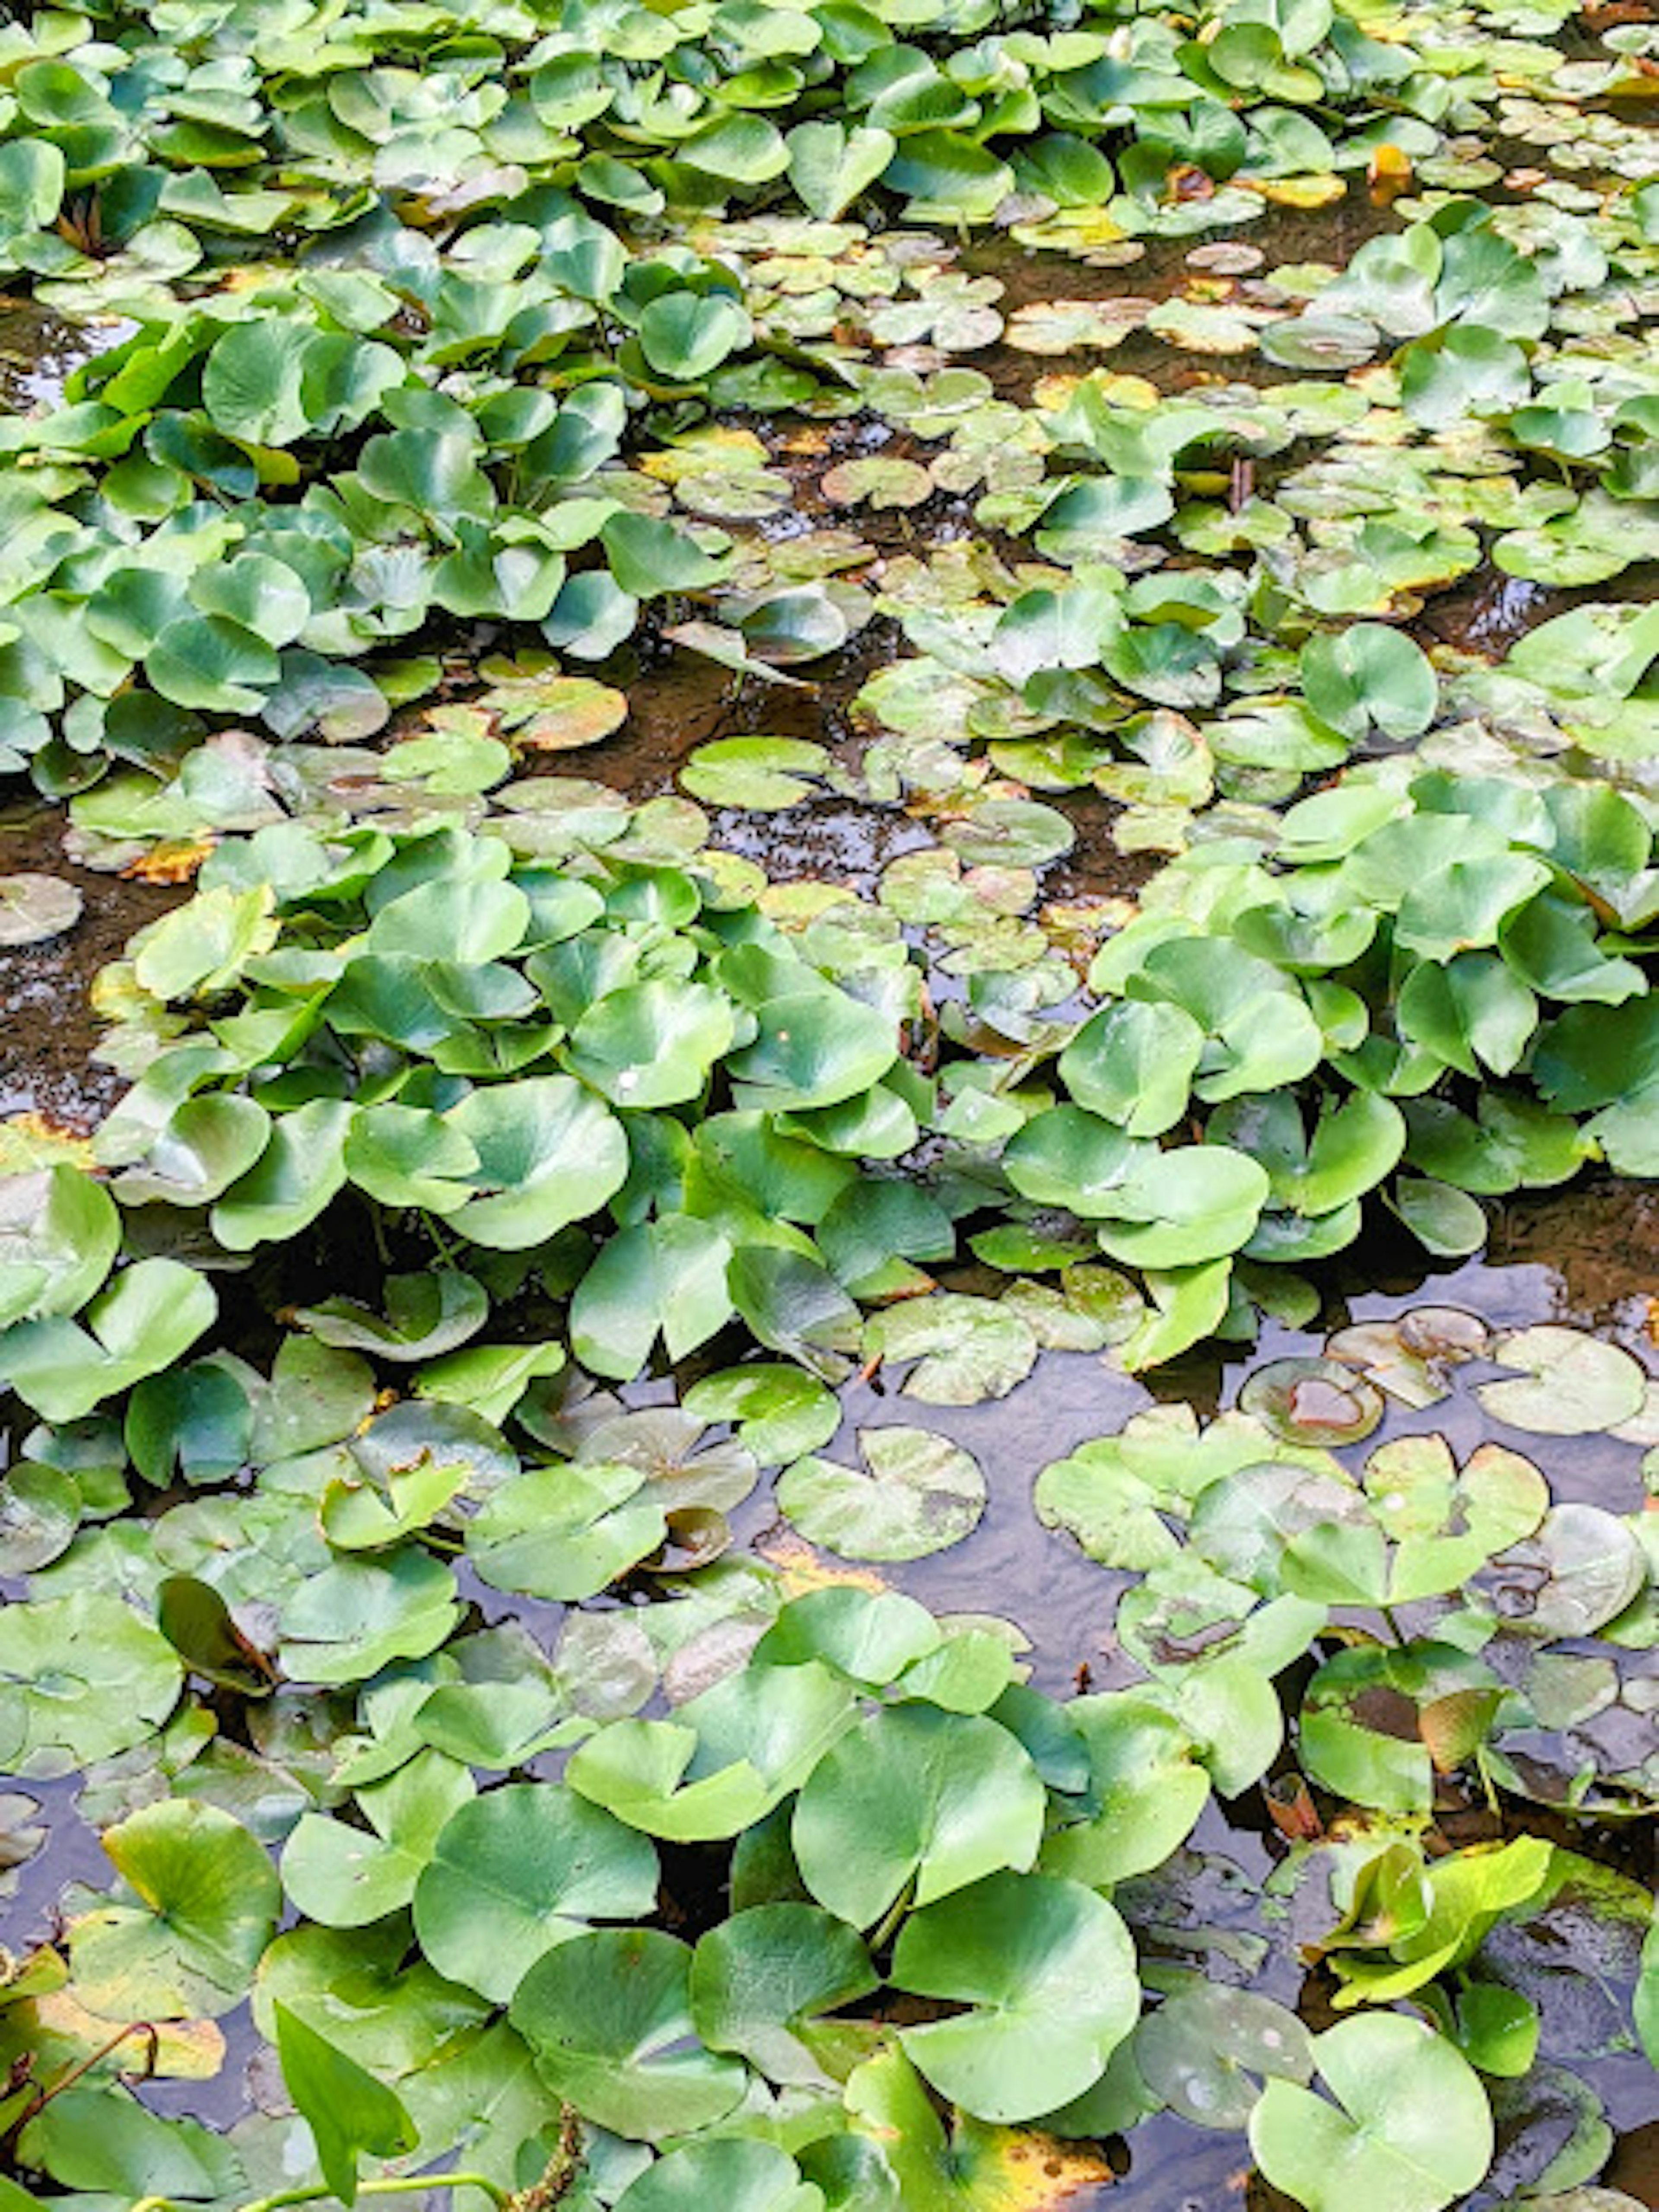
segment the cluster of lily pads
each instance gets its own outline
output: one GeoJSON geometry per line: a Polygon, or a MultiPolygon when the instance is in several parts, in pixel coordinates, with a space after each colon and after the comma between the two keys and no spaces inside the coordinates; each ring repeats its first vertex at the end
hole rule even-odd
{"type": "MultiPolygon", "coordinates": [[[[1487,1419],[1541,1441],[1605,1436],[1654,1460],[1656,1382],[1626,1350],[1556,1326],[1493,1337],[1455,1309],[1346,1328],[1315,1357],[1267,1363],[1206,1428],[1182,1404],[1150,1408],[1042,1473],[1036,1509],[1116,1576],[1115,1636],[1134,1679],[1061,1701],[1038,1692],[1007,1620],[947,1615],[858,1577],[719,1555],[720,1527],[770,1465],[791,1517],[823,1510],[835,1401],[797,1369],[744,1364],[697,1382],[680,1406],[629,1409],[526,1346],[448,1350],[434,1297],[424,1343],[395,1343],[335,1304],[301,1313],[266,1371],[222,1351],[137,1384],[121,1414],[62,1413],[28,1432],[9,1482],[2,1564],[24,1591],[0,1616],[0,1743],[26,1784],[75,1773],[118,1881],[65,1893],[62,1936],[7,1967],[0,2045],[15,2074],[0,2115],[20,2168],[94,2205],[263,2203],[286,2185],[341,2198],[453,2155],[458,2188],[588,2205],[694,2207],[729,2185],[758,2207],[988,2207],[1009,2202],[1036,2159],[1056,2202],[1110,2176],[1097,2144],[1159,2112],[1249,2138],[1262,2172],[1316,2212],[1360,2185],[1433,2212],[1483,2179],[1500,2131],[1539,2187],[1575,2187],[1601,2169],[1611,2139],[1594,2091],[1578,2084],[1565,2143],[1551,2115],[1563,2057],[1629,2044],[1629,2014],[1595,2026],[1554,1957],[1576,1926],[1594,1931],[1595,1989],[1634,1981],[1635,2033],[1659,2041],[1659,1956],[1644,1887],[1537,1836],[1425,1854],[1425,1836],[1458,1778],[1606,1818],[1650,1815],[1658,1794],[1641,1659],[1659,1632],[1650,1516],[1566,1502],[1519,1451],[1487,1443],[1461,1466],[1443,1436],[1400,1431],[1354,1461],[1385,1412],[1445,1405],[1474,1362],[1487,1419]],[[1263,1899],[1332,1983],[1334,2024],[1316,2033],[1259,1979],[1268,1945],[1212,1928],[1191,1888],[1229,1875],[1200,1843],[1208,1805],[1290,1783],[1287,1851],[1263,1899]],[[294,2109],[248,2114],[224,2137],[149,2106],[141,2085],[211,2076],[249,1990],[294,2109]],[[495,1590],[567,1605],[555,1638],[474,1606],[495,1590]],[[652,1604],[587,1605],[623,1577],[652,1604]],[[1350,1814],[1326,1832],[1300,1776],[1350,1814]],[[412,1391],[379,1385],[416,1360],[412,1391]]],[[[904,1559],[961,1537],[949,1481],[917,1470],[915,1429],[885,1426],[861,1504],[842,1496],[830,1538],[850,1558],[904,1559]],[[890,1542],[914,1486],[920,1543],[890,1542]]]]}
{"type": "MultiPolygon", "coordinates": [[[[80,1874],[0,1963],[0,2212],[255,2212],[393,2195],[521,2212],[1035,2212],[1092,2201],[1166,2123],[1313,2212],[1438,2212],[1478,2191],[1544,2212],[1632,2212],[1599,2178],[1629,2114],[1581,2075],[1659,2063],[1659,1929],[1613,1839],[1654,1815],[1659,1386],[1634,1344],[1432,1306],[1279,1346],[1210,1420],[1130,1381],[1206,1341],[1312,1324],[1334,1258],[1395,1220],[1435,1263],[1479,1250],[1491,1201],[1605,1169],[1659,1173],[1659,614],[1641,601],[1659,545],[1659,187],[1642,125],[1659,31],[1624,9],[1567,47],[1567,0],[1424,6],[1244,0],[1110,12],[1081,0],[94,1],[0,27],[0,271],[85,356],[61,396],[0,420],[0,771],[68,805],[65,853],[85,869],[190,886],[96,980],[101,1061],[129,1088],[96,1129],[0,1121],[0,1894],[28,1899],[66,1841],[80,1874]],[[1024,1621],[940,1607],[930,1577],[1018,1522],[1088,1599],[1076,1694],[1024,1621]],[[1086,1427],[1012,1473],[996,1411],[1044,1362],[1085,1376],[1086,1427]],[[641,790],[625,733],[666,676],[715,708],[641,790]],[[1435,599],[1463,585],[1550,619],[1436,642],[1435,599]],[[815,825],[859,824],[860,866],[809,874],[815,825]],[[1265,1875],[1232,1855],[1251,1821],[1276,1835],[1265,1875]],[[1366,234],[1322,259],[1322,209],[1366,234]]],[[[83,891],[40,872],[0,877],[0,947],[71,931],[83,891]]]]}
{"type": "MultiPolygon", "coordinates": [[[[1274,816],[1274,840],[1209,839],[1167,866],[1093,958],[1077,1010],[933,1004],[900,915],[948,914],[960,890],[950,872],[906,872],[909,898],[768,913],[720,875],[597,842],[550,861],[581,825],[526,807],[477,831],[354,830],[334,841],[282,823],[221,848],[191,898],[142,931],[99,988],[118,1024],[105,1049],[136,1080],[80,1164],[43,1164],[5,1186],[12,1253],[0,1377],[49,1418],[75,1418],[180,1356],[214,1320],[213,1267],[307,1231],[343,1191],[428,1235],[445,1267],[406,1285],[409,1304],[354,1323],[408,1357],[450,1350],[484,1327],[491,1293],[568,1295],[568,1346],[588,1373],[630,1382],[661,1346],[678,1361],[739,1319],[754,1340],[837,1381],[863,1349],[896,1361],[946,1342],[958,1324],[911,1300],[963,1239],[989,1268],[1058,1279],[1057,1310],[1107,1323],[1131,1369],[1160,1362],[1218,1328],[1249,1329],[1254,1308],[1305,1316],[1316,1296],[1297,1270],[1352,1245],[1376,1192],[1432,1254],[1462,1255],[1485,1242],[1484,1197],[1566,1182],[1592,1157],[1633,1175],[1655,1173],[1659,1028],[1645,957],[1659,896],[1648,814],[1605,784],[1461,777],[1390,759],[1274,816]]],[[[1028,1322],[981,1302],[1005,1390],[1028,1371],[1038,1342],[1028,1322]]]]}

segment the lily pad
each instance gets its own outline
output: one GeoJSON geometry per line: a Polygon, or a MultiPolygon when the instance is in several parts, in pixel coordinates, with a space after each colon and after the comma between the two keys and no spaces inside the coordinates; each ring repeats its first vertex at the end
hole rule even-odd
{"type": "Polygon", "coordinates": [[[980,2116],[1003,2122],[1031,2118],[1079,2095],[1095,2081],[1139,2016],[1140,1995],[1133,1942],[1116,1910],[1091,1889],[1047,1875],[1003,1871],[918,1912],[907,1921],[895,1949],[892,1976],[898,1987],[969,2007],[949,2019],[901,2031],[901,2040],[916,2068],[945,2097],[980,2116]]]}
{"type": "Polygon", "coordinates": [[[517,1987],[509,2012],[550,2087],[599,2124],[629,2138],[654,2142],[706,2127],[724,2118],[743,2098],[748,2075],[740,2061],[708,2051],[696,2038],[690,2002],[690,1948],[669,1935],[645,1929],[595,1930],[574,1936],[533,1964],[517,1987]]]}
{"type": "Polygon", "coordinates": [[[1493,2143],[1492,2118],[1477,2075],[1454,2047],[1417,2021],[1378,2013],[1340,2024],[1312,2039],[1312,2057],[1329,2100],[1293,2081],[1270,2079],[1249,2120],[1250,2148],[1266,2176],[1312,2212],[1334,2212],[1371,2192],[1393,2212],[1437,2212],[1480,2183],[1491,2162],[1493,2143]]]}
{"type": "Polygon", "coordinates": [[[945,1437],[921,1429],[892,1425],[860,1430],[858,1441],[868,1473],[861,1473],[814,1456],[799,1461],[780,1478],[776,1493],[779,1507],[807,1539],[848,1559],[892,1561],[921,1558],[949,1547],[971,1534],[985,1510],[988,1495],[984,1477],[971,1454],[945,1437]]]}
{"type": "Polygon", "coordinates": [[[84,897],[77,887],[63,878],[36,872],[0,875],[0,947],[33,945],[59,935],[74,927],[83,911],[84,897]]]}

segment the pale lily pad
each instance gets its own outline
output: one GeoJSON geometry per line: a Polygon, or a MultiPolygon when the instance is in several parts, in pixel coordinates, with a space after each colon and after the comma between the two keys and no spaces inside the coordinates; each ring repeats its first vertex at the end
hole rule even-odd
{"type": "Polygon", "coordinates": [[[929,1404],[959,1406],[1005,1396],[1031,1371],[1038,1351],[1034,1334],[1024,1319],[997,1302],[942,1292],[928,1298],[905,1300],[872,1320],[866,1331],[866,1349],[887,1365],[916,1361],[904,1380],[904,1394],[929,1404]]]}
{"type": "Polygon", "coordinates": [[[65,879],[34,872],[0,876],[0,948],[30,945],[58,936],[73,927],[83,911],[84,898],[78,888],[65,879]]]}
{"type": "Polygon", "coordinates": [[[779,1507],[807,1539],[849,1559],[888,1561],[918,1559],[949,1547],[971,1533],[984,1512],[988,1497],[984,1477],[973,1456],[947,1438],[919,1428],[895,1426],[862,1429],[858,1438],[867,1474],[815,1456],[799,1461],[779,1479],[776,1493],[779,1507]]]}
{"type": "Polygon", "coordinates": [[[1383,1417],[1382,1400],[1374,1387],[1350,1370],[1328,1360],[1297,1358],[1276,1361],[1251,1373],[1240,1392],[1239,1405],[1282,1441],[1299,1445],[1328,1447],[1358,1442],[1372,1432],[1383,1417]]]}
{"type": "Polygon", "coordinates": [[[1473,1583],[1471,1595],[1510,1632],[1543,1639],[1588,1636],[1617,1617],[1638,1595],[1648,1577],[1647,1557],[1633,1530],[1619,1516],[1591,1504],[1571,1503],[1553,1507],[1534,1535],[1507,1550],[1473,1583]]]}
{"type": "Polygon", "coordinates": [[[1315,2070],[1312,2039],[1304,2024],[1285,2007],[1249,1991],[1200,1982],[1177,1990],[1143,2022],[1135,2037],[1135,2061],[1149,2087],[1188,2122],[1211,2129],[1236,2130],[1247,2126],[1265,2080],[1281,2079],[1306,2085],[1315,2070]]]}
{"type": "Polygon", "coordinates": [[[869,505],[878,509],[904,508],[918,506],[932,494],[934,485],[927,471],[917,463],[900,457],[875,456],[842,462],[827,471],[822,480],[823,495],[838,506],[869,505]]]}
{"type": "Polygon", "coordinates": [[[1540,1324],[1500,1340],[1492,1355],[1501,1364],[1525,1370],[1528,1379],[1504,1380],[1481,1384],[1477,1395],[1490,1414],[1512,1426],[1543,1435],[1584,1435],[1613,1428],[1635,1418],[1645,1401],[1647,1378],[1641,1365],[1629,1352],[1577,1330],[1553,1324],[1540,1324]]]}

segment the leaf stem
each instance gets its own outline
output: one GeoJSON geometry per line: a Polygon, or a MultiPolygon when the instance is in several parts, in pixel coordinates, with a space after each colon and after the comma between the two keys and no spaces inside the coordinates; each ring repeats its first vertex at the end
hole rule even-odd
{"type": "MultiPolygon", "coordinates": [[[[361,2181],[357,2191],[358,2198],[428,2191],[475,2189],[487,2196],[499,2212],[510,2212],[513,2200],[509,2193],[486,2176],[471,2172],[428,2172],[424,2174],[374,2178],[361,2181]]],[[[236,2212],[279,2212],[279,2209],[328,2200],[333,2193],[328,2185],[319,2182],[277,2192],[244,2203],[236,2212]]],[[[180,2212],[169,2197],[152,2195],[135,2201],[129,2212],[180,2212]]]]}
{"type": "Polygon", "coordinates": [[[887,1912],[867,1940],[872,1953],[881,1951],[890,1940],[902,1917],[913,1902],[916,1879],[913,1875],[906,1882],[887,1912]]]}
{"type": "Polygon", "coordinates": [[[138,2036],[149,2039],[149,2052],[147,2072],[154,2067],[157,2039],[156,2029],[148,2021],[136,2021],[122,2027],[98,2047],[88,2053],[46,2086],[34,2085],[30,2096],[15,2122],[7,2131],[3,2140],[8,2143],[53,2100],[76,2082],[130,2038],[138,2036]]]}

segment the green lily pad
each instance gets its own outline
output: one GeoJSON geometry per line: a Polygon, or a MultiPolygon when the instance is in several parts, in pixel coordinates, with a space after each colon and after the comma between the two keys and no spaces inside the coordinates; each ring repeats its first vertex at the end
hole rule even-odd
{"type": "Polygon", "coordinates": [[[547,2086],[590,2119],[627,2138],[654,2142],[706,2127],[724,2118],[742,2099],[748,2076],[742,2062],[708,2051],[696,2038],[690,2002],[690,1948],[671,1936],[646,1929],[591,1930],[557,1945],[533,1965],[519,1984],[509,2009],[513,2023],[527,2041],[547,2086]]]}
{"type": "Polygon", "coordinates": [[[919,1911],[906,1922],[895,1948],[892,1977],[899,1988],[969,2007],[949,2019],[900,2031],[912,2062],[941,2094],[979,2117],[1004,2122],[1033,2118],[1079,2095],[1095,2081],[1139,2016],[1140,1996],[1133,1941],[1115,1908],[1090,1888],[1047,1875],[1000,1872],[919,1911]]]}
{"type": "Polygon", "coordinates": [[[1001,1869],[1030,1869],[1041,1841],[1044,1795],[1036,1771],[1020,1743],[993,1720],[919,1705],[878,1711],[843,1737],[812,1771],[801,1792],[792,1827],[794,1851],[808,1890],[822,1905],[855,1928],[872,1927],[911,1881],[918,1905],[929,1904],[1001,1869]]]}
{"type": "Polygon", "coordinates": [[[1270,2079],[1249,2120],[1250,2147],[1264,2173],[1312,2212],[1335,2212],[1370,2191],[1395,2212],[1437,2212],[1480,2183],[1491,2162],[1494,2140],[1492,2116],[1478,2078],[1455,2047],[1419,2022],[1386,2013],[1343,2022],[1312,2039],[1312,2057],[1329,2100],[1295,2082],[1270,2079]]]}
{"type": "Polygon", "coordinates": [[[690,1973],[690,2003],[696,2030],[711,2049],[738,2054],[775,2083],[817,2084],[823,2077],[811,2049],[810,2026],[822,2016],[872,1993],[880,1982],[857,1931],[816,1905],[783,1901],[738,1911],[697,1943],[690,1973]]]}
{"type": "Polygon", "coordinates": [[[570,1790],[552,1784],[511,1784],[460,1804],[438,1832],[413,1890],[416,1929],[423,1951],[439,1970],[496,2002],[506,2004],[541,1954],[582,1931],[592,1920],[643,1918],[653,1907],[658,1879],[657,1853],[648,1839],[570,1790]]]}
{"type": "Polygon", "coordinates": [[[0,1754],[10,1772],[49,1778],[116,1755],[142,1743],[171,1711],[182,1686],[185,1673],[176,1653],[156,1629],[119,1597],[88,1589],[63,1596],[11,1604],[0,1612],[0,1754]]]}

